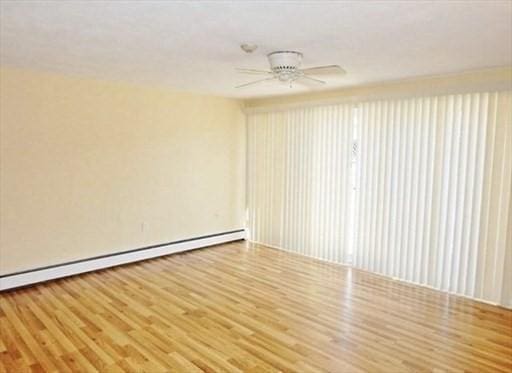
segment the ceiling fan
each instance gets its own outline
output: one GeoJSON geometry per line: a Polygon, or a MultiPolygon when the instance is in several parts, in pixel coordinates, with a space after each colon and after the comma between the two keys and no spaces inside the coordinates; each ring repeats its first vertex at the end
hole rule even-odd
{"type": "Polygon", "coordinates": [[[237,72],[255,75],[266,75],[265,78],[236,86],[235,88],[241,88],[262,82],[269,81],[277,81],[287,83],[292,87],[292,84],[296,82],[302,84],[308,85],[312,84],[317,85],[321,85],[326,84],[326,81],[315,78],[309,75],[342,75],[346,73],[339,65],[333,65],[319,66],[301,69],[302,53],[295,51],[276,51],[267,55],[270,65],[270,70],[264,70],[237,68],[237,72]]]}

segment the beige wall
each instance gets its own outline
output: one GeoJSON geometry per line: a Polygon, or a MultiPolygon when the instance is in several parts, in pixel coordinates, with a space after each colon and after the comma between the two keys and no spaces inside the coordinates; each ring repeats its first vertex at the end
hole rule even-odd
{"type": "Polygon", "coordinates": [[[5,68],[0,70],[0,270],[1,274],[191,237],[225,231],[243,227],[245,175],[245,122],[240,101],[83,79],[5,68]]]}
{"type": "MultiPolygon", "coordinates": [[[[241,103],[235,100],[174,92],[125,84],[118,84],[8,68],[0,70],[0,274],[190,237],[244,227],[245,198],[245,126],[241,103]]],[[[512,86],[512,69],[508,67],[442,77],[433,77],[300,95],[245,101],[246,108],[257,110],[269,107],[307,104],[321,101],[356,100],[361,98],[429,92],[443,92],[512,86]]]]}

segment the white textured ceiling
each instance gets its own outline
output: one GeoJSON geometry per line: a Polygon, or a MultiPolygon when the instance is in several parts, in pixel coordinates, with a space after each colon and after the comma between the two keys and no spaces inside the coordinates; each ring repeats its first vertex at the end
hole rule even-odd
{"type": "Polygon", "coordinates": [[[339,64],[348,72],[343,78],[331,79],[325,89],[419,76],[447,73],[512,64],[512,1],[378,1],[310,2],[242,1],[204,2],[138,1],[0,1],[0,63],[11,66],[22,67],[115,80],[172,87],[176,89],[234,97],[255,97],[299,92],[308,89],[268,83],[236,90],[232,87],[258,77],[235,73],[235,67],[268,68],[265,54],[275,50],[297,50],[304,53],[303,66],[339,64]],[[259,48],[251,55],[243,53],[238,46],[243,42],[259,44],[259,48]]]}

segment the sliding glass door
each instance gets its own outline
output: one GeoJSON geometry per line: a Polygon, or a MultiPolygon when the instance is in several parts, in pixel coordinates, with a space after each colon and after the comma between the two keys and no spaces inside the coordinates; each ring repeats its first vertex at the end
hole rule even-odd
{"type": "Polygon", "coordinates": [[[512,215],[512,93],[508,92],[487,92],[365,101],[351,104],[330,105],[248,115],[249,155],[248,202],[250,238],[254,241],[325,260],[348,264],[393,277],[472,297],[512,306],[512,215]]]}

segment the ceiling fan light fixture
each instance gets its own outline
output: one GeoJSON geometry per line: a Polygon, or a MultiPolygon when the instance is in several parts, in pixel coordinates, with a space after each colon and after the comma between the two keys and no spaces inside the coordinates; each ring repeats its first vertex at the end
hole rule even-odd
{"type": "Polygon", "coordinates": [[[296,74],[292,72],[286,71],[280,71],[277,75],[279,80],[283,82],[287,82],[294,79],[296,74]]]}

